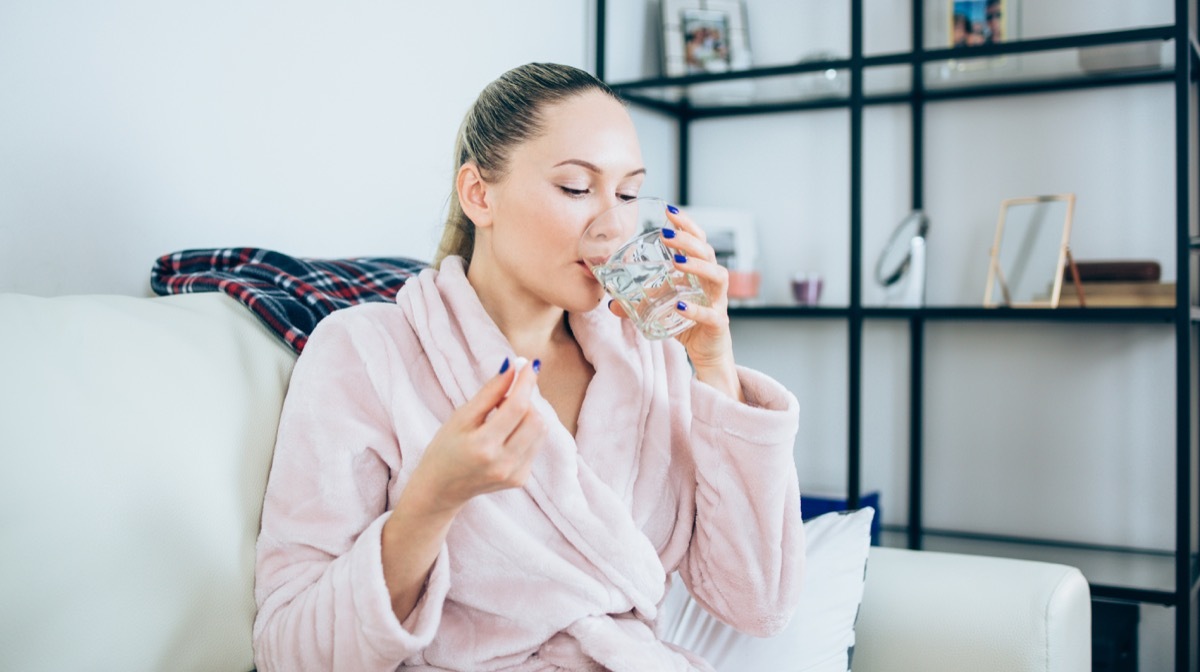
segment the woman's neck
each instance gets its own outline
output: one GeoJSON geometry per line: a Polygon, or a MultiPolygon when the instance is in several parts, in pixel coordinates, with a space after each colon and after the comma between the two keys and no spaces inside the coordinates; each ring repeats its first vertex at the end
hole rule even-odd
{"type": "Polygon", "coordinates": [[[473,260],[468,266],[467,279],[475,290],[481,304],[512,346],[516,355],[529,359],[544,358],[548,355],[553,345],[570,336],[566,328],[565,311],[531,294],[495,264],[484,258],[473,260]]]}

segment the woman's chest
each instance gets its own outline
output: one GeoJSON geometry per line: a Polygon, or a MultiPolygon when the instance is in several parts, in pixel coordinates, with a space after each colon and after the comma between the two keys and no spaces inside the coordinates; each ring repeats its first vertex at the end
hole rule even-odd
{"type": "Polygon", "coordinates": [[[538,392],[553,409],[560,422],[573,437],[577,434],[580,413],[594,373],[592,366],[576,348],[558,354],[552,359],[542,362],[538,380],[538,392]]]}

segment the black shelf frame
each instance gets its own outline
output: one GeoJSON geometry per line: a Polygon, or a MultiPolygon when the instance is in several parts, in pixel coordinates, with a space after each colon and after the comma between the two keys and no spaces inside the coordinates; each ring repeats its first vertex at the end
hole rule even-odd
{"type": "MultiPolygon", "coordinates": [[[[672,78],[662,77],[610,83],[627,100],[683,120],[692,121],[700,119],[825,109],[854,108],[853,96],[813,98],[742,105],[695,106],[685,97],[677,102],[664,101],[647,93],[659,89],[683,89],[694,85],[725,81],[751,80],[831,70],[850,70],[852,88],[867,69],[884,66],[906,65],[912,68],[913,81],[908,91],[863,95],[859,105],[891,105],[918,100],[934,101],[1022,94],[1169,82],[1175,78],[1177,68],[1084,75],[1079,74],[1050,78],[955,85],[929,88],[924,85],[924,64],[946,60],[1043,53],[1047,51],[1175,39],[1175,25],[1146,28],[1045,38],[986,46],[929,50],[918,48],[908,52],[869,56],[855,55],[853,35],[851,58],[755,68],[743,71],[714,74],[698,74],[672,78]]],[[[924,39],[923,26],[917,26],[914,35],[924,39]]]]}
{"type": "MultiPolygon", "coordinates": [[[[900,527],[908,548],[922,549],[926,538],[958,538],[1114,554],[1133,553],[1157,557],[1174,556],[1174,591],[1092,583],[1094,598],[1174,607],[1175,671],[1199,670],[1200,620],[1192,615],[1200,589],[1200,559],[1193,552],[1192,524],[1200,515],[1190,502],[1200,480],[1200,466],[1192,455],[1192,427],[1200,416],[1200,396],[1193,387],[1192,343],[1200,323],[1200,307],[1193,307],[1189,277],[1200,257],[1200,231],[1191,230],[1191,186],[1200,194],[1200,171],[1192,175],[1190,121],[1198,112],[1190,106],[1190,90],[1200,71],[1200,42],[1191,31],[1192,0],[1174,0],[1175,22],[1170,25],[1022,40],[972,48],[925,49],[925,0],[911,0],[912,44],[906,52],[864,55],[863,0],[850,0],[850,54],[849,58],[761,67],[735,72],[608,82],[627,101],[674,118],[678,129],[678,203],[688,204],[690,123],[704,119],[835,109],[849,110],[850,193],[850,305],[833,307],[737,306],[728,311],[734,319],[838,320],[848,324],[847,468],[848,505],[855,509],[861,500],[861,398],[863,329],[870,320],[907,320],[910,340],[909,479],[908,524],[900,527]],[[1174,308],[996,309],[970,306],[880,307],[862,305],[862,174],[863,110],[874,105],[905,105],[910,108],[912,147],[912,209],[924,208],[924,133],[926,105],[943,101],[1168,83],[1175,91],[1176,301],[1174,308]],[[1176,389],[1176,541],[1173,553],[926,528],[923,515],[924,341],[926,322],[981,321],[1100,324],[1158,324],[1175,329],[1176,389]],[[1173,40],[1174,65],[1156,70],[1048,77],[933,87],[925,84],[925,65],[939,61],[1037,53],[1129,43],[1173,40]],[[687,87],[723,81],[750,80],[830,70],[849,71],[850,91],[846,96],[711,106],[692,104],[687,87]],[[865,93],[863,79],[868,69],[887,66],[909,66],[912,79],[907,91],[865,93]]],[[[606,80],[606,0],[596,0],[596,75],[606,80]]]]}

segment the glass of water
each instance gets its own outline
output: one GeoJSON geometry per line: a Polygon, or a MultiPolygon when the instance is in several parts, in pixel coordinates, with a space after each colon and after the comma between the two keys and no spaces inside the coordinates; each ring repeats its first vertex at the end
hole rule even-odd
{"type": "Polygon", "coordinates": [[[680,300],[690,305],[710,305],[695,275],[677,270],[674,263],[674,254],[662,241],[662,228],[674,228],[667,217],[667,203],[659,198],[642,197],[625,202],[604,212],[589,224],[580,240],[579,255],[609,295],[619,302],[635,325],[649,339],[662,339],[675,335],[691,327],[695,323],[679,313],[676,307],[680,300]]]}

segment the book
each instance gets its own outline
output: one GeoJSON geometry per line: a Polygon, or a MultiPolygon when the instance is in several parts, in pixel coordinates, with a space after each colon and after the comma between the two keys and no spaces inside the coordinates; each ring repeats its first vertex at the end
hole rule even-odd
{"type": "MultiPolygon", "coordinates": [[[[1086,307],[1174,307],[1176,283],[1146,282],[1082,282],[1086,307]]],[[[1073,283],[1063,282],[1058,307],[1079,307],[1079,301],[1073,283]]]]}
{"type": "MultiPolygon", "coordinates": [[[[1124,282],[1129,281],[1158,282],[1161,277],[1161,267],[1158,262],[1150,260],[1101,260],[1081,261],[1077,260],[1075,265],[1080,275],[1081,282],[1124,282]]],[[[1070,265],[1065,265],[1063,273],[1064,281],[1069,282],[1073,281],[1070,265]]]]}

